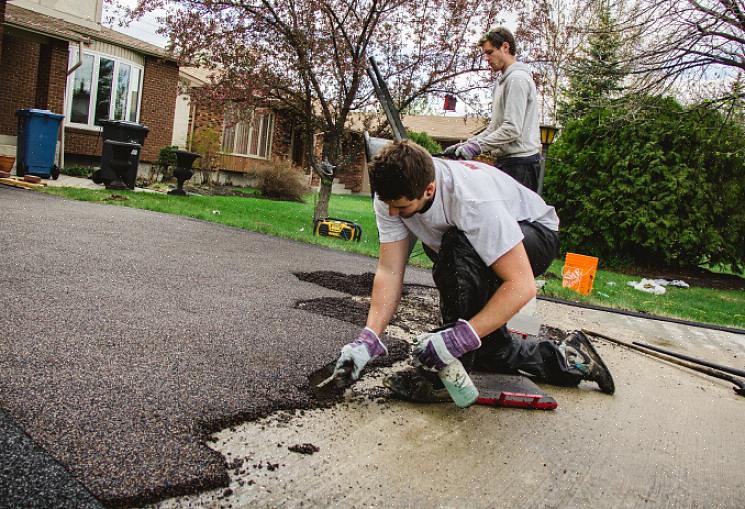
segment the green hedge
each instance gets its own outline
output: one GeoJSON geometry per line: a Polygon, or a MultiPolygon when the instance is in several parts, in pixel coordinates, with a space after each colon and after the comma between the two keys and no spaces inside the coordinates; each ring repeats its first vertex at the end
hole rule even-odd
{"type": "Polygon", "coordinates": [[[705,107],[685,108],[671,98],[638,97],[631,101],[620,102],[607,108],[599,108],[568,124],[549,153],[544,194],[548,202],[556,206],[562,225],[562,246],[565,250],[598,256],[608,266],[628,265],[693,267],[705,263],[742,267],[745,257],[745,138],[742,127],[724,119],[718,111],[705,107]]]}
{"type": "Polygon", "coordinates": [[[410,139],[427,150],[430,154],[434,154],[441,153],[443,149],[440,144],[431,137],[431,136],[424,132],[419,132],[411,131],[406,134],[410,139]]]}

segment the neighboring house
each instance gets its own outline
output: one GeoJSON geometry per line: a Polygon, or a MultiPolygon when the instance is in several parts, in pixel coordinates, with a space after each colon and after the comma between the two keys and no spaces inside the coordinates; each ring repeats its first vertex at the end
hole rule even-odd
{"type": "Polygon", "coordinates": [[[180,67],[179,72],[179,93],[176,103],[172,144],[203,154],[202,160],[197,163],[204,171],[192,180],[209,179],[214,182],[242,185],[251,184],[256,172],[269,168],[278,163],[287,161],[300,168],[304,167],[304,153],[301,133],[292,117],[281,109],[256,109],[242,106],[239,102],[227,101],[221,104],[199,104],[190,97],[195,93],[194,89],[211,84],[213,72],[197,67],[180,67]]]}
{"type": "MultiPolygon", "coordinates": [[[[486,128],[487,120],[480,117],[466,116],[420,115],[403,115],[401,121],[408,132],[425,132],[444,148],[458,142],[464,141],[486,128]]],[[[366,130],[374,132],[376,127],[382,125],[386,122],[384,116],[375,114],[359,112],[354,112],[350,115],[349,128],[359,139],[352,144],[357,146],[358,156],[354,158],[351,164],[344,168],[338,173],[337,177],[344,186],[354,192],[369,192],[369,182],[367,174],[367,163],[361,134],[366,130]]]]}
{"type": "MultiPolygon", "coordinates": [[[[213,72],[200,68],[182,66],[179,70],[179,93],[176,103],[172,144],[204,155],[198,163],[204,171],[191,179],[196,182],[209,178],[212,182],[251,185],[257,172],[279,163],[288,161],[303,171],[312,185],[318,185],[319,180],[306,164],[305,143],[301,129],[291,115],[279,108],[254,110],[229,101],[218,104],[212,102],[199,105],[191,99],[197,88],[211,84],[213,72]]],[[[371,130],[385,122],[384,116],[355,112],[350,114],[350,130],[352,135],[345,148],[346,159],[338,170],[332,192],[368,192],[367,165],[362,134],[366,129],[371,130]]],[[[412,116],[402,118],[406,130],[426,132],[445,147],[467,139],[483,129],[487,123],[482,118],[426,115],[412,116]]],[[[322,133],[314,135],[314,150],[318,153],[322,143],[322,133]]]]}
{"type": "Polygon", "coordinates": [[[64,128],[60,134],[58,164],[68,166],[98,166],[102,149],[101,130],[97,122],[102,119],[127,120],[145,125],[150,129],[141,154],[141,162],[155,162],[161,148],[171,144],[178,82],[178,67],[174,59],[161,48],[101,26],[103,0],[17,0],[6,3],[2,0],[5,18],[0,20],[0,76],[4,77],[0,97],[0,153],[15,153],[17,125],[15,111],[22,108],[46,109],[65,115],[64,128]]]}

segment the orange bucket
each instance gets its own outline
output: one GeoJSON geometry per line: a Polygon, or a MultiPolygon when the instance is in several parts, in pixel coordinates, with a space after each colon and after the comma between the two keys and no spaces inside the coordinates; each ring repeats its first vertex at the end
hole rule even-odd
{"type": "Polygon", "coordinates": [[[566,253],[565,264],[562,270],[562,286],[573,290],[581,294],[586,295],[591,293],[593,284],[595,277],[599,258],[572,253],[566,253]]]}

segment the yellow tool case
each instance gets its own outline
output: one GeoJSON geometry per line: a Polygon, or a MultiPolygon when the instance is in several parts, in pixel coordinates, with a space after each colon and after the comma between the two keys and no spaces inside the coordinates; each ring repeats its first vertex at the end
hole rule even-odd
{"type": "Polygon", "coordinates": [[[361,226],[351,221],[335,218],[320,219],[315,221],[313,230],[315,235],[334,237],[349,241],[353,240],[360,241],[362,233],[361,226]]]}

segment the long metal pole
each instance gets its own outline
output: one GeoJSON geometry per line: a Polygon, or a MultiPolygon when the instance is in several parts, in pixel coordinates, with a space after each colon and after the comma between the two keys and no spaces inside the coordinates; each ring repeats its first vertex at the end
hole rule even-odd
{"type": "Polygon", "coordinates": [[[645,348],[688,361],[715,369],[735,375],[745,377],[745,371],[739,369],[710,362],[685,355],[647,344],[639,342],[634,342],[632,344],[645,348]]]}
{"type": "Polygon", "coordinates": [[[537,194],[542,195],[544,177],[545,175],[545,170],[546,160],[548,149],[549,144],[542,144],[542,151],[540,165],[540,171],[537,186],[537,194]]]}
{"type": "Polygon", "coordinates": [[[406,134],[406,130],[402,123],[398,110],[396,109],[388,88],[373,56],[368,59],[370,65],[367,68],[367,72],[379,101],[385,112],[395,140],[400,141],[407,138],[406,134]]]}
{"type": "Polygon", "coordinates": [[[727,373],[672,357],[650,350],[641,347],[634,344],[627,343],[600,333],[585,329],[581,329],[583,333],[596,337],[607,340],[614,343],[666,361],[717,378],[728,381],[734,384],[733,390],[739,395],[745,396],[745,382],[727,373]]]}

